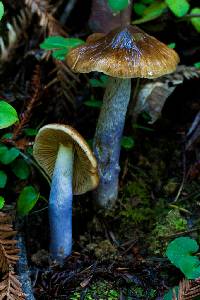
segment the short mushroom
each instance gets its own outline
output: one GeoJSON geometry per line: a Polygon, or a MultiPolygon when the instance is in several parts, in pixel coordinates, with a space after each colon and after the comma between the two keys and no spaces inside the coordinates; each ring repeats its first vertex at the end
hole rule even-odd
{"type": "Polygon", "coordinates": [[[95,188],[98,184],[98,176],[96,159],[83,137],[73,128],[69,126],[58,124],[49,124],[40,129],[36,137],[33,149],[33,153],[34,157],[38,163],[52,179],[49,203],[50,239],[50,252],[53,260],[60,264],[63,264],[65,258],[71,254],[72,248],[72,198],[73,194],[77,195],[82,194],[95,188]]]}
{"type": "Polygon", "coordinates": [[[94,139],[94,152],[98,162],[100,181],[96,197],[98,204],[103,207],[108,207],[115,203],[118,193],[118,186],[120,146],[125,120],[126,113],[130,97],[131,89],[131,78],[156,78],[174,71],[179,61],[179,57],[177,53],[155,38],[149,35],[137,27],[129,25],[129,26],[117,28],[106,35],[100,34],[90,36],[86,44],[71,50],[66,58],[68,66],[75,72],[86,73],[93,71],[98,71],[111,76],[107,87],[105,93],[94,139]]]}

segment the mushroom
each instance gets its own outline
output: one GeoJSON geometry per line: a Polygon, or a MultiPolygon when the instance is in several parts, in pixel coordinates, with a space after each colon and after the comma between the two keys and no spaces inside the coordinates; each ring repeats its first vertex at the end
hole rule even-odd
{"type": "Polygon", "coordinates": [[[95,188],[98,184],[98,176],[96,159],[83,137],[73,128],[69,126],[58,124],[49,124],[40,129],[36,137],[33,149],[33,153],[34,157],[38,163],[52,179],[51,189],[50,193],[49,204],[50,239],[50,252],[53,259],[59,264],[63,264],[65,258],[71,254],[72,248],[72,200],[73,194],[78,195],[82,194],[95,188]]]}
{"type": "Polygon", "coordinates": [[[100,181],[96,197],[98,204],[103,207],[108,207],[115,203],[118,193],[119,159],[121,144],[120,146],[124,126],[126,113],[130,97],[131,89],[131,78],[156,78],[174,71],[179,61],[179,57],[177,53],[155,38],[149,35],[137,27],[129,25],[129,26],[117,28],[106,35],[94,34],[90,37],[85,44],[71,50],[66,58],[68,66],[75,72],[86,73],[93,71],[102,72],[110,76],[109,82],[106,89],[94,139],[94,152],[98,162],[100,181]]]}

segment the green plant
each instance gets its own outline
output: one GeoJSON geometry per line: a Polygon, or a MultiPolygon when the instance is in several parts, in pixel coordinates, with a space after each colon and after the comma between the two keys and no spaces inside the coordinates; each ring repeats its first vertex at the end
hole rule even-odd
{"type": "MultiPolygon", "coordinates": [[[[192,25],[193,25],[198,32],[200,32],[200,18],[198,17],[192,17],[191,20],[192,25]]],[[[194,8],[191,10],[191,14],[194,15],[200,15],[200,8],[196,7],[198,8],[194,8]]]]}
{"type": "Polygon", "coordinates": [[[131,224],[138,224],[144,221],[151,219],[153,214],[153,209],[150,208],[150,194],[148,186],[145,181],[144,181],[140,178],[141,179],[137,178],[139,179],[133,182],[131,180],[127,185],[124,191],[123,199],[121,200],[123,204],[123,209],[120,210],[120,215],[122,219],[122,223],[129,226],[131,224]],[[129,200],[132,199],[131,201],[129,200]]]}
{"type": "MultiPolygon", "coordinates": [[[[91,287],[89,287],[84,297],[84,300],[95,300],[93,299],[100,300],[118,300],[120,295],[119,294],[118,290],[114,289],[112,286],[112,284],[104,280],[102,280],[92,284],[91,287]]],[[[77,300],[81,299],[81,293],[77,291],[71,295],[69,299],[72,300],[77,300]]]]}
{"type": "Polygon", "coordinates": [[[88,100],[84,102],[84,106],[85,105],[89,107],[96,108],[100,108],[102,105],[102,101],[101,100],[97,100],[93,97],[95,96],[90,96],[92,97],[88,100]]]}
{"type": "Polygon", "coordinates": [[[196,68],[200,68],[200,62],[196,62],[195,64],[194,62],[194,65],[196,68]]]}
{"type": "MultiPolygon", "coordinates": [[[[15,147],[9,147],[4,144],[5,139],[12,139],[13,134],[7,133],[0,138],[0,189],[5,189],[7,184],[8,178],[7,173],[11,171],[18,179],[23,180],[27,180],[30,174],[30,170],[29,166],[25,160],[20,157],[21,153],[20,150],[15,147]]],[[[18,214],[22,216],[29,213],[29,212],[37,201],[39,197],[39,195],[35,188],[31,186],[26,186],[21,192],[19,197],[17,206],[18,214]]],[[[4,129],[9,127],[19,121],[19,119],[16,110],[9,104],[5,101],[1,100],[0,103],[0,129],[4,129]]],[[[0,196],[0,208],[3,208],[5,200],[3,196],[0,196]]]]}
{"type": "Polygon", "coordinates": [[[165,2],[170,10],[174,13],[175,16],[179,17],[183,17],[189,10],[190,6],[187,0],[165,0],[165,2]]]}
{"type": "Polygon", "coordinates": [[[171,11],[175,17],[184,19],[185,17],[189,12],[188,18],[189,16],[189,21],[199,33],[200,31],[200,19],[198,15],[200,14],[200,8],[198,7],[193,8],[190,10],[191,6],[188,0],[165,0],[161,1],[157,0],[140,0],[136,2],[135,2],[133,6],[134,11],[140,18],[133,21],[132,23],[135,24],[139,24],[151,21],[156,19],[160,17],[169,11],[171,11]]]}
{"type": "Polygon", "coordinates": [[[2,100],[0,100],[0,129],[6,128],[12,125],[18,121],[18,118],[17,113],[13,107],[9,104],[6,102],[2,100]]]}
{"type": "Polygon", "coordinates": [[[168,210],[167,214],[161,216],[158,213],[159,217],[159,218],[156,223],[155,227],[148,238],[150,246],[150,249],[153,253],[161,255],[165,252],[167,244],[167,239],[165,238],[173,234],[187,230],[187,222],[181,215],[178,209],[173,209],[169,211],[168,210]]]}
{"type": "Polygon", "coordinates": [[[60,60],[64,60],[69,50],[82,44],[84,44],[84,41],[78,38],[65,38],[61,36],[51,36],[47,38],[46,38],[43,43],[40,44],[41,49],[48,50],[52,50],[53,52],[52,56],[57,59],[60,60]]]}
{"type": "Polygon", "coordinates": [[[176,297],[178,297],[179,289],[178,285],[177,287],[176,285],[174,288],[169,290],[164,296],[163,300],[172,300],[173,299],[173,295],[175,291],[176,297]]]}
{"type": "Polygon", "coordinates": [[[39,198],[39,194],[33,186],[26,186],[21,192],[18,199],[17,204],[17,213],[22,217],[23,217],[28,214],[33,207],[34,207],[37,202],[37,201],[39,198]]]}
{"type": "Polygon", "coordinates": [[[109,78],[107,75],[103,74],[101,74],[99,78],[100,79],[97,79],[93,78],[89,80],[90,85],[95,88],[98,87],[106,88],[108,82],[108,78],[109,78]]]}
{"type": "Polygon", "coordinates": [[[168,258],[175,266],[181,270],[188,280],[189,279],[195,279],[200,277],[200,261],[198,257],[193,255],[198,251],[199,247],[196,241],[188,237],[179,237],[169,243],[168,248],[167,246],[166,254],[168,258]]]}
{"type": "MultiPolygon", "coordinates": [[[[166,255],[171,262],[173,264],[182,271],[186,278],[189,279],[195,279],[200,277],[200,261],[198,257],[193,255],[198,251],[199,247],[199,246],[195,240],[190,238],[191,237],[179,237],[170,242],[168,246],[167,245],[166,255]]],[[[179,289],[178,285],[172,289],[169,290],[164,296],[164,300],[172,300],[173,293],[173,289],[175,290],[177,297],[178,295],[179,289]]],[[[200,299],[200,297],[196,298],[194,299],[200,299]]]]}
{"type": "Polygon", "coordinates": [[[129,0],[108,0],[108,4],[114,13],[118,13],[126,8],[129,4],[129,0]]]}
{"type": "Polygon", "coordinates": [[[167,6],[165,2],[163,1],[155,1],[155,0],[148,3],[144,3],[143,1],[138,3],[136,2],[133,7],[134,10],[136,14],[140,15],[140,18],[133,21],[133,24],[139,24],[154,20],[155,19],[156,19],[166,12],[167,10],[167,6]],[[142,2],[143,7],[139,9],[138,4],[141,4],[141,3],[142,2]]]}
{"type": "Polygon", "coordinates": [[[133,148],[135,144],[135,143],[134,139],[130,136],[123,136],[121,141],[121,145],[124,149],[129,150],[133,148]]]}
{"type": "Polygon", "coordinates": [[[2,2],[0,0],[0,21],[2,19],[4,12],[4,7],[2,2]]]}

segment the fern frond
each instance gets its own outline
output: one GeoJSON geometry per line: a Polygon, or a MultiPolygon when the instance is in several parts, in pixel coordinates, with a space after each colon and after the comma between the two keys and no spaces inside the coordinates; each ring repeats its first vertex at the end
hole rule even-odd
{"type": "Polygon", "coordinates": [[[81,82],[80,81],[78,75],[71,72],[65,63],[61,61],[56,61],[55,59],[55,63],[57,71],[57,78],[60,83],[62,93],[70,104],[75,108],[75,105],[76,101],[75,96],[77,88],[77,84],[81,82]]]}
{"type": "Polygon", "coordinates": [[[21,285],[21,284],[18,279],[11,267],[11,270],[7,271],[9,272],[3,277],[3,279],[0,284],[0,300],[25,300],[25,295],[22,290],[21,285]]]}
{"type": "Polygon", "coordinates": [[[37,14],[39,18],[39,22],[40,26],[44,28],[44,30],[48,29],[48,35],[62,35],[66,36],[66,34],[64,30],[62,28],[59,22],[53,17],[52,12],[52,7],[49,3],[48,0],[25,0],[25,3],[29,9],[31,9],[32,14],[36,13],[37,14]]]}
{"type": "Polygon", "coordinates": [[[19,258],[17,254],[19,253],[19,250],[16,245],[17,241],[11,238],[15,237],[17,232],[13,230],[12,223],[11,225],[12,219],[10,216],[3,213],[0,213],[0,269],[3,273],[9,270],[10,265],[15,265],[19,258]]]}
{"type": "Polygon", "coordinates": [[[179,290],[178,299],[175,293],[175,291],[173,291],[173,299],[171,300],[189,300],[196,299],[196,297],[200,296],[200,282],[197,281],[199,280],[191,280],[183,279],[179,284],[179,290]]]}
{"type": "Polygon", "coordinates": [[[0,57],[0,61],[3,62],[9,61],[12,56],[12,54],[17,45],[18,42],[23,33],[30,23],[31,15],[30,16],[30,11],[27,9],[21,9],[19,13],[16,17],[13,18],[11,23],[7,23],[6,25],[8,32],[7,36],[8,34],[7,40],[8,40],[7,44],[1,36],[0,39],[0,48],[1,52],[0,57]]]}
{"type": "Polygon", "coordinates": [[[189,79],[195,78],[199,78],[200,76],[200,72],[199,68],[193,67],[194,66],[179,65],[174,73],[167,75],[164,76],[157,80],[155,81],[160,81],[164,82],[168,81],[173,85],[175,86],[183,83],[184,79],[191,80],[189,79]]]}
{"type": "Polygon", "coordinates": [[[5,214],[7,213],[0,212],[0,224],[4,224],[2,225],[7,224],[11,224],[13,219],[11,215],[9,214],[5,214]]]}

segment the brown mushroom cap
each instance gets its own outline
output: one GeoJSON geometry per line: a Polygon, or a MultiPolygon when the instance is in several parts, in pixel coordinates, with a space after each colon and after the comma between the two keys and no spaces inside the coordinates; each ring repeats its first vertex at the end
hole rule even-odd
{"type": "Polygon", "coordinates": [[[89,38],[85,44],[71,50],[67,56],[67,63],[74,72],[87,73],[94,71],[102,72],[113,77],[124,78],[134,78],[138,77],[145,78],[156,78],[174,71],[179,61],[179,56],[175,51],[137,27],[129,25],[123,28],[118,28],[103,36],[99,34],[95,36],[94,34],[89,38]]]}
{"type": "Polygon", "coordinates": [[[82,194],[86,192],[95,188],[98,184],[99,180],[97,168],[97,163],[95,158],[87,143],[82,137],[75,129],[71,127],[66,125],[56,124],[50,124],[41,128],[37,134],[33,148],[33,155],[38,163],[45,171],[50,177],[52,177],[59,147],[60,143],[65,146],[69,146],[73,145],[74,154],[73,175],[73,193],[77,195],[82,194]]]}

